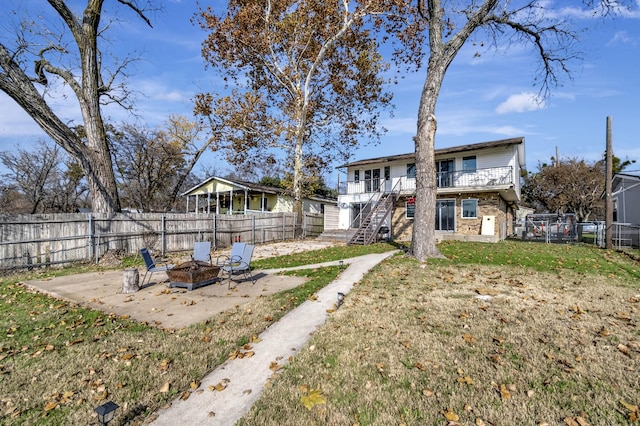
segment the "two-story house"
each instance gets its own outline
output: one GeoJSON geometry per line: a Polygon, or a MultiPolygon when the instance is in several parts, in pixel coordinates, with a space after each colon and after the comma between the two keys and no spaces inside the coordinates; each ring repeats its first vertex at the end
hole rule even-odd
{"type": "MultiPolygon", "coordinates": [[[[512,234],[515,214],[521,196],[520,171],[525,165],[524,137],[513,138],[439,149],[435,151],[437,178],[437,195],[435,224],[437,239],[458,239],[484,241],[499,241],[512,234]]],[[[347,170],[347,181],[340,183],[338,200],[339,214],[338,229],[351,230],[350,243],[369,244],[383,233],[398,241],[410,241],[415,210],[415,153],[405,154],[361,160],[338,166],[347,170]]]]}

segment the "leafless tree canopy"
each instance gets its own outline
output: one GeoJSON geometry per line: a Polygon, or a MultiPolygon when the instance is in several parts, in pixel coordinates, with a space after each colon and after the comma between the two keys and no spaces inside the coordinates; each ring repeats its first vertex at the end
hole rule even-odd
{"type": "MultiPolygon", "coordinates": [[[[37,2],[15,3],[12,9],[3,14],[0,22],[6,35],[0,44],[0,89],[7,94],[34,119],[39,126],[61,147],[79,163],[87,179],[95,211],[112,212],[121,209],[107,141],[101,106],[112,101],[127,108],[129,93],[121,78],[132,58],[112,58],[105,46],[103,37],[108,30],[111,22],[102,22],[104,0],[89,0],[84,11],[74,11],[65,0],[42,0],[37,2]],[[73,117],[63,116],[61,111],[55,111],[53,99],[68,96],[77,100],[84,130],[83,138],[71,128],[73,117]]],[[[122,7],[149,23],[145,15],[151,2],[140,0],[114,0],[122,7]]]]}

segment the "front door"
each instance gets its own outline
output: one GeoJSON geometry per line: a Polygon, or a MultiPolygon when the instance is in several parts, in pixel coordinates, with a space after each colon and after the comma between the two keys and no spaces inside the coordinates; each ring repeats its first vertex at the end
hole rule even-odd
{"type": "Polygon", "coordinates": [[[455,200],[436,200],[436,218],[435,229],[438,231],[455,231],[455,200]]]}

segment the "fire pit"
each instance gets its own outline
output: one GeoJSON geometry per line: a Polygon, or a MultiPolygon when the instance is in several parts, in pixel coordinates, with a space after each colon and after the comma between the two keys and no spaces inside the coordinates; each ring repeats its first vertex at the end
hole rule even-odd
{"type": "Polygon", "coordinates": [[[166,272],[170,280],[169,288],[176,287],[181,287],[191,290],[214,283],[218,280],[219,268],[218,266],[210,265],[209,263],[198,261],[191,261],[177,265],[166,272]]]}

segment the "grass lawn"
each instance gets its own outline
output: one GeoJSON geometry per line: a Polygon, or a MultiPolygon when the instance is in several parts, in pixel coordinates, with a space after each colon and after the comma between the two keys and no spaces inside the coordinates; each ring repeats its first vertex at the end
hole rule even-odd
{"type": "Polygon", "coordinates": [[[640,264],[625,254],[579,245],[552,245],[511,241],[494,244],[446,242],[439,247],[449,260],[433,260],[423,264],[402,256],[393,257],[376,268],[348,294],[344,304],[313,337],[299,355],[283,371],[239,424],[244,425],[600,425],[635,424],[640,414],[640,330],[638,326],[640,302],[640,264]]]}
{"type": "MultiPolygon", "coordinates": [[[[24,280],[92,271],[97,269],[87,265],[63,270],[53,269],[37,271],[31,276],[4,277],[0,282],[0,424],[33,425],[80,425],[97,424],[94,408],[110,399],[119,404],[116,420],[110,424],[139,424],[153,412],[175,398],[197,389],[200,379],[277,320],[336,278],[342,269],[335,267],[289,272],[307,278],[306,283],[291,290],[259,299],[213,317],[205,322],[173,332],[135,322],[127,318],[109,315],[26,290],[20,283],[24,280]]],[[[366,253],[388,251],[396,247],[386,244],[377,244],[366,247],[342,247],[298,254],[294,256],[256,260],[251,263],[254,268],[284,267],[347,258],[366,253]]],[[[126,258],[118,268],[141,264],[140,258],[126,258]]]]}
{"type": "MultiPolygon", "coordinates": [[[[629,424],[640,416],[640,339],[638,325],[640,302],[640,264],[627,255],[586,246],[507,242],[492,244],[446,242],[439,247],[448,258],[421,263],[400,254],[380,264],[348,294],[345,301],[291,363],[279,371],[252,410],[239,423],[243,425],[586,425],[629,424]]],[[[103,314],[25,290],[16,278],[2,280],[0,294],[0,424],[84,425],[97,423],[92,409],[109,399],[121,405],[114,424],[140,424],[151,413],[176,397],[209,390],[198,389],[201,378],[274,322],[340,274],[339,267],[297,271],[309,278],[303,286],[229,310],[207,321],[172,333],[123,318],[103,314]]],[[[366,247],[341,247],[252,262],[257,269],[322,262],[393,249],[391,245],[380,244],[366,247]]]]}

